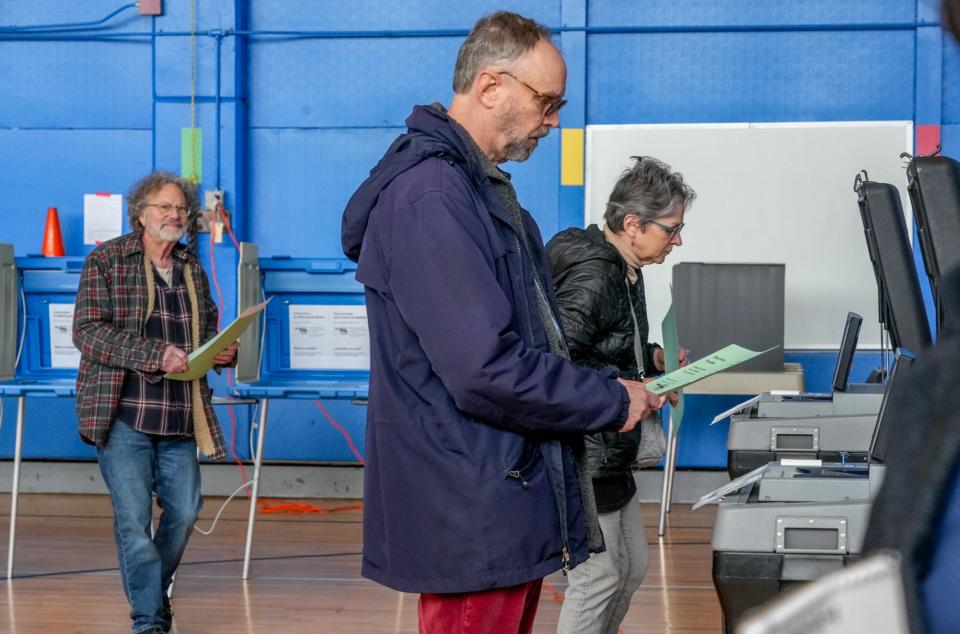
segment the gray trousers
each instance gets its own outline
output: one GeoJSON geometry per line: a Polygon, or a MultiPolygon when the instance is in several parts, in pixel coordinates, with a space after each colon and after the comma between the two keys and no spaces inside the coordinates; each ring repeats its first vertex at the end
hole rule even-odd
{"type": "Polygon", "coordinates": [[[566,592],[558,623],[558,634],[616,634],[630,606],[632,596],[641,583],[648,566],[648,551],[641,510],[635,495],[620,511],[599,514],[599,520],[606,546],[606,552],[593,555],[568,573],[569,586],[566,592]]]}

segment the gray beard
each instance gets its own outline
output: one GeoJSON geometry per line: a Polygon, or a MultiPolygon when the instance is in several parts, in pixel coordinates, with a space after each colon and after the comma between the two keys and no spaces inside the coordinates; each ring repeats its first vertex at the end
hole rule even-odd
{"type": "Polygon", "coordinates": [[[530,147],[525,144],[526,139],[518,139],[508,143],[505,149],[505,156],[507,161],[523,162],[529,158],[533,150],[536,146],[530,147]]]}
{"type": "Polygon", "coordinates": [[[156,239],[168,242],[176,242],[180,240],[186,232],[184,229],[176,230],[170,230],[154,229],[150,227],[146,227],[147,233],[156,239]]]}

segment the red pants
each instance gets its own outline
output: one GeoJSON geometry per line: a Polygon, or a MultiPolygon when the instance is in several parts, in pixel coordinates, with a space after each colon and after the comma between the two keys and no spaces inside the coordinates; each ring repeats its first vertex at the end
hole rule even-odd
{"type": "Polygon", "coordinates": [[[542,578],[525,584],[480,592],[456,594],[421,594],[418,609],[420,634],[531,634],[542,586],[542,578]]]}

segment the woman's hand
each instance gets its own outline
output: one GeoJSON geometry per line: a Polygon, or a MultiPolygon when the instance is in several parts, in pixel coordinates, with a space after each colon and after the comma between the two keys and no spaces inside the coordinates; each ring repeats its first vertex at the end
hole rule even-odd
{"type": "MultiPolygon", "coordinates": [[[[654,350],[653,357],[653,363],[657,370],[662,372],[666,371],[664,348],[659,347],[654,350]]],[[[689,358],[687,350],[681,346],[679,349],[678,362],[680,367],[685,367],[688,363],[689,358]]]]}

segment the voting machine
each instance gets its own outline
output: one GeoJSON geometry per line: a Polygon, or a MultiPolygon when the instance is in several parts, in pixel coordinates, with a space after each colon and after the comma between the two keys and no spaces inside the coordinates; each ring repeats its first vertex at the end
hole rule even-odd
{"type": "MultiPolygon", "coordinates": [[[[849,374],[861,322],[859,315],[849,313],[834,375],[833,392],[826,394],[763,394],[744,403],[741,410],[733,414],[728,437],[728,471],[734,479],[769,461],[784,457],[810,457],[833,461],[841,460],[860,462],[866,461],[871,434],[883,395],[883,384],[849,384],[849,374]]],[[[875,275],[878,291],[878,317],[889,337],[892,348],[919,353],[928,348],[932,341],[899,193],[893,185],[869,181],[864,173],[857,177],[855,184],[868,253],[875,275]]]]}
{"type": "Polygon", "coordinates": [[[897,355],[872,435],[868,463],[786,459],[770,463],[704,497],[703,502],[725,495],[719,502],[713,538],[713,576],[727,628],[734,626],[748,609],[759,605],[795,584],[812,580],[844,566],[861,552],[872,500],[882,484],[889,429],[893,418],[909,411],[911,396],[905,391],[914,358],[905,352],[897,355]]]}

